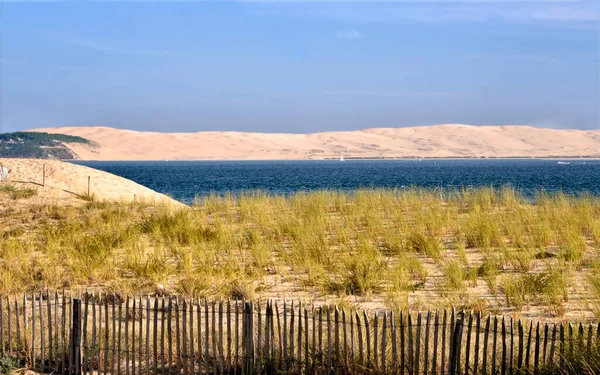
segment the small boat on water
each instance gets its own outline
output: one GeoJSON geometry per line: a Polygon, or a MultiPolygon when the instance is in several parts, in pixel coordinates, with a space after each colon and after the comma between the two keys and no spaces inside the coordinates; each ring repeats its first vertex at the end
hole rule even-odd
{"type": "Polygon", "coordinates": [[[344,158],[342,153],[340,156],[340,161],[342,161],[342,162],[346,160],[344,158]]]}
{"type": "Polygon", "coordinates": [[[570,163],[571,162],[559,161],[558,160],[557,164],[562,165],[569,165],[570,163]]]}

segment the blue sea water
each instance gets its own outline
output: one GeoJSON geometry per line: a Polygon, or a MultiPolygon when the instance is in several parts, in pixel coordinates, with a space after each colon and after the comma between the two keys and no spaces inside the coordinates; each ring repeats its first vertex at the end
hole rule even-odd
{"type": "Polygon", "coordinates": [[[550,192],[561,191],[572,194],[587,193],[600,196],[600,160],[572,160],[567,164],[560,164],[555,160],[528,160],[482,159],[478,160],[349,160],[342,162],[336,160],[316,161],[169,161],[135,162],[87,162],[79,161],[75,163],[106,171],[132,180],[159,192],[168,194],[182,202],[190,202],[197,196],[205,196],[211,194],[237,193],[250,190],[261,190],[273,193],[289,193],[322,189],[352,190],[359,188],[405,188],[413,186],[433,188],[439,187],[450,188],[511,185],[529,196],[542,189],[550,192]]]}
{"type": "Polygon", "coordinates": [[[600,195],[600,160],[572,160],[567,164],[560,164],[555,160],[487,160],[349,160],[342,162],[335,160],[305,161],[156,161],[128,162],[79,161],[75,163],[106,171],[129,179],[162,193],[168,194],[182,202],[190,202],[197,196],[205,196],[211,194],[237,193],[252,190],[262,190],[267,192],[288,194],[303,190],[333,189],[346,190],[371,187],[378,188],[404,188],[415,186],[434,188],[438,187],[451,188],[511,185],[529,195],[541,190],[552,192],[559,191],[572,194],[586,193],[600,195]]]}

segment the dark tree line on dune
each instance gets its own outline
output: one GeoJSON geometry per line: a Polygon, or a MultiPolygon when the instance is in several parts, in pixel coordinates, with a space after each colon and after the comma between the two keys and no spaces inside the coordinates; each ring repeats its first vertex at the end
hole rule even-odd
{"type": "Polygon", "coordinates": [[[34,133],[33,132],[15,132],[11,133],[0,133],[0,157],[31,158],[72,159],[77,157],[70,150],[63,145],[63,143],[74,143],[93,144],[88,140],[81,137],[62,134],[34,133]]]}

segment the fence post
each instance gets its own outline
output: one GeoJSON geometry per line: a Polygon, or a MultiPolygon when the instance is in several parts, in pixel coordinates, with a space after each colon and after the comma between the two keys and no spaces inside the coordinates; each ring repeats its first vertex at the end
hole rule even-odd
{"type": "Polygon", "coordinates": [[[456,372],[459,362],[460,350],[458,350],[459,346],[461,345],[463,328],[463,319],[460,318],[456,320],[454,327],[454,331],[452,333],[450,352],[449,365],[449,374],[452,375],[456,374],[456,372]]]}
{"type": "Polygon", "coordinates": [[[81,321],[82,317],[81,308],[81,299],[72,299],[72,308],[70,340],[71,343],[70,348],[70,353],[69,357],[73,359],[73,368],[69,370],[71,374],[76,375],[81,375],[81,341],[82,329],[81,321]]]}

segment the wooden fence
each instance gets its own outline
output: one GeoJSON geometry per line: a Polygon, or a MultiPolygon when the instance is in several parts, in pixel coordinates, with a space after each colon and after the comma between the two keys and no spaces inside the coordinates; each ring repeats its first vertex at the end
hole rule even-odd
{"type": "Polygon", "coordinates": [[[340,310],[336,307],[311,307],[297,303],[258,303],[239,301],[180,300],[176,298],[128,297],[107,294],[75,296],[63,292],[16,298],[0,297],[0,336],[2,357],[14,357],[33,369],[64,374],[184,375],[203,374],[347,374],[494,374],[535,373],[554,368],[578,368],[583,362],[592,372],[600,357],[600,325],[545,324],[452,310],[394,314],[390,312],[372,313],[340,310]]]}

